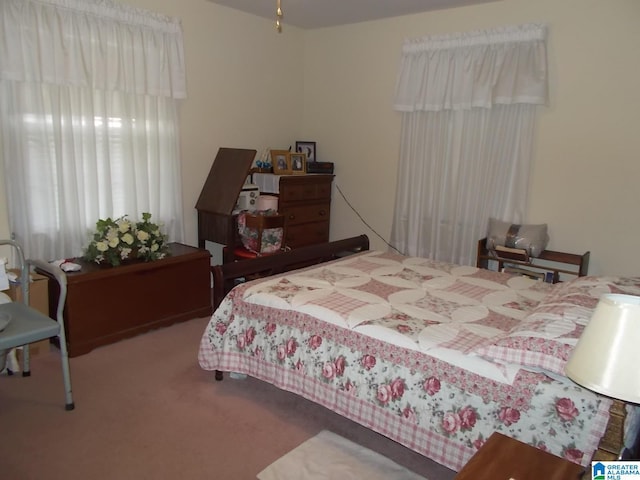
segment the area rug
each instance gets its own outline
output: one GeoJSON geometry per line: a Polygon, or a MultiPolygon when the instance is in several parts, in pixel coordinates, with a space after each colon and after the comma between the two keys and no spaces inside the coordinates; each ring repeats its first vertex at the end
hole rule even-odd
{"type": "Polygon", "coordinates": [[[377,453],[348,440],[329,431],[323,430],[317,435],[306,441],[277,460],[257,475],[258,480],[315,480],[330,479],[353,480],[427,480],[404,467],[377,453]]]}

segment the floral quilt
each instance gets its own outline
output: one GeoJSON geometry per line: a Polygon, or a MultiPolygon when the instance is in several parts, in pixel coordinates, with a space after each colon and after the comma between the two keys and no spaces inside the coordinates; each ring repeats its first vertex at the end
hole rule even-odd
{"type": "Polygon", "coordinates": [[[474,354],[508,335],[556,287],[523,277],[380,252],[366,252],[337,261],[239,285],[229,293],[213,315],[200,343],[199,362],[203,369],[245,373],[301,395],[374,430],[457,471],[495,430],[580,464],[588,464],[607,425],[609,401],[563,378],[474,354]]]}

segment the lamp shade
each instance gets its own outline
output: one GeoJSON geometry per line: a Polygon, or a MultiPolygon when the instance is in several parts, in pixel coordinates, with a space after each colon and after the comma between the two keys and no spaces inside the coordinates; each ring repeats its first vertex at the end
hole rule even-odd
{"type": "Polygon", "coordinates": [[[606,294],[601,297],[591,318],[584,330],[565,367],[565,374],[575,382],[595,392],[617,399],[640,404],[640,297],[620,294],[606,294]]]}

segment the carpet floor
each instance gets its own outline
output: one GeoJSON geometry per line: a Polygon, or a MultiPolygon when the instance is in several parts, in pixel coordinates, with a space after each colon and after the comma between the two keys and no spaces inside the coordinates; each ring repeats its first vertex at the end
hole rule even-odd
{"type": "Polygon", "coordinates": [[[59,356],[55,349],[32,357],[31,377],[0,376],[0,478],[14,480],[101,479],[195,479],[249,480],[277,459],[323,430],[328,430],[376,452],[431,480],[452,480],[454,472],[386,438],[309,401],[254,379],[214,381],[212,372],[202,371],[197,362],[198,344],[209,318],[201,318],[178,324],[96,349],[88,354],[70,359],[75,411],[64,411],[64,395],[59,356]]]}

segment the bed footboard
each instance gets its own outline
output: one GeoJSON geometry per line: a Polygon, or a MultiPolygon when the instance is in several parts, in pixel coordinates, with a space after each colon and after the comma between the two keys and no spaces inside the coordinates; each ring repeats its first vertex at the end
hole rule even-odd
{"type": "Polygon", "coordinates": [[[214,310],[218,307],[222,300],[233,287],[238,279],[265,277],[329,261],[351,253],[355,253],[369,249],[369,238],[365,235],[358,236],[331,242],[303,247],[281,253],[228,263],[210,267],[214,277],[213,296],[214,310]]]}
{"type": "MultiPolygon", "coordinates": [[[[223,299],[236,283],[238,279],[265,277],[282,273],[292,270],[325,262],[355,253],[369,249],[369,238],[365,235],[358,236],[331,242],[304,247],[276,254],[228,263],[211,267],[214,280],[213,293],[214,311],[219,306],[223,299]]],[[[215,379],[219,381],[223,379],[223,372],[215,371],[215,379]]]]}

